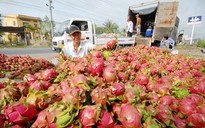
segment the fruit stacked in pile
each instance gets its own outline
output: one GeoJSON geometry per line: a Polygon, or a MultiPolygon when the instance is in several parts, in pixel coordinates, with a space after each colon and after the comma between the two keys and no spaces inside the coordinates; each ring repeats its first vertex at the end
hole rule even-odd
{"type": "MultiPolygon", "coordinates": [[[[36,59],[32,58],[29,56],[7,56],[3,54],[0,54],[0,71],[9,72],[10,72],[9,76],[7,76],[11,79],[17,78],[21,78],[22,79],[24,75],[29,73],[30,74],[35,74],[33,73],[40,71],[38,70],[43,70],[48,68],[52,68],[53,66],[49,61],[41,59],[36,59]]],[[[2,76],[3,77],[6,75],[2,76]]]]}
{"type": "Polygon", "coordinates": [[[7,81],[0,83],[0,107],[1,111],[0,120],[0,126],[17,127],[46,128],[44,127],[55,128],[95,127],[104,128],[142,128],[178,127],[182,128],[191,127],[200,128],[205,127],[205,60],[201,59],[190,58],[180,55],[174,55],[165,50],[154,47],[138,46],[128,48],[118,49],[112,52],[108,51],[99,52],[95,51],[83,58],[79,58],[69,59],[62,62],[54,69],[48,69],[31,75],[27,74],[22,82],[17,83],[11,81],[7,81]]]}

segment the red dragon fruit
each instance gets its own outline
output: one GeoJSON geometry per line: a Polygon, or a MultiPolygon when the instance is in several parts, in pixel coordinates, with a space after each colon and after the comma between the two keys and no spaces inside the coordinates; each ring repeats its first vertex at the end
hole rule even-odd
{"type": "Polygon", "coordinates": [[[74,118],[77,116],[76,113],[76,112],[72,105],[63,103],[64,102],[56,102],[53,104],[49,105],[49,107],[40,112],[36,120],[32,125],[31,127],[34,128],[44,127],[55,128],[63,128],[68,126],[73,123],[74,118]]]}
{"type": "Polygon", "coordinates": [[[186,128],[186,122],[183,118],[182,120],[179,116],[173,114],[175,126],[178,128],[186,128]]]}
{"type": "Polygon", "coordinates": [[[34,75],[28,74],[26,75],[25,75],[23,79],[29,86],[37,80],[38,80],[38,77],[34,75]]]}
{"type": "Polygon", "coordinates": [[[0,82],[0,89],[4,88],[5,86],[5,84],[0,82]]]}
{"type": "Polygon", "coordinates": [[[195,101],[187,97],[185,98],[183,98],[179,103],[179,112],[184,115],[187,116],[188,116],[196,112],[196,105],[195,101]]]}
{"type": "Polygon", "coordinates": [[[125,90],[125,88],[123,84],[121,83],[116,82],[110,87],[111,89],[112,94],[116,95],[117,96],[124,94],[125,90]]]}
{"type": "Polygon", "coordinates": [[[201,105],[200,113],[205,114],[205,103],[201,105]]]}
{"type": "Polygon", "coordinates": [[[91,53],[93,57],[100,58],[102,58],[102,52],[98,51],[92,51],[91,53]]]}
{"type": "Polygon", "coordinates": [[[58,84],[51,84],[53,85],[49,87],[48,90],[51,95],[63,96],[63,91],[60,85],[58,84]]]}
{"type": "Polygon", "coordinates": [[[82,88],[72,87],[74,88],[68,88],[65,90],[64,91],[63,101],[66,103],[71,103],[75,108],[79,109],[79,107],[81,107],[86,100],[86,91],[82,88]]]}
{"type": "Polygon", "coordinates": [[[124,126],[120,125],[114,125],[113,128],[126,128],[124,126]]]}
{"type": "Polygon", "coordinates": [[[105,110],[103,110],[102,109],[101,114],[99,118],[99,121],[97,125],[98,128],[109,128],[113,127],[115,122],[114,121],[113,117],[112,117],[111,113],[105,110]]]}
{"type": "Polygon", "coordinates": [[[107,102],[109,101],[108,97],[108,93],[107,90],[97,87],[98,88],[93,89],[91,93],[92,103],[93,101],[96,105],[100,105],[104,107],[105,107],[107,102]]]}
{"type": "Polygon", "coordinates": [[[38,116],[34,123],[32,124],[32,128],[39,128],[37,127],[42,128],[46,128],[44,127],[48,126],[48,123],[46,119],[48,112],[47,113],[48,109],[47,107],[46,109],[45,109],[38,113],[38,116]]]}
{"type": "Polygon", "coordinates": [[[139,61],[138,60],[134,60],[136,61],[133,61],[130,63],[133,69],[138,70],[139,70],[141,65],[139,61]]]}
{"type": "Polygon", "coordinates": [[[49,92],[45,91],[38,91],[36,92],[30,91],[26,98],[26,102],[31,105],[32,105],[37,109],[44,109],[50,104],[54,103],[58,97],[54,95],[51,95],[49,92]]]}
{"type": "Polygon", "coordinates": [[[101,76],[103,71],[104,65],[104,60],[102,58],[98,58],[94,60],[91,64],[91,72],[90,72],[92,76],[97,76],[95,75],[101,76]]]}
{"type": "Polygon", "coordinates": [[[147,85],[149,81],[149,79],[148,75],[140,73],[137,73],[135,78],[135,82],[141,85],[147,85]]]}
{"type": "Polygon", "coordinates": [[[187,121],[189,126],[191,126],[197,128],[201,128],[205,127],[205,119],[204,121],[205,117],[205,114],[195,113],[190,115],[189,114],[187,121]]]}
{"type": "Polygon", "coordinates": [[[170,103],[170,107],[172,111],[177,112],[179,111],[179,100],[175,98],[173,98],[173,100],[171,101],[173,101],[171,105],[170,103]]]}
{"type": "Polygon", "coordinates": [[[48,69],[42,72],[41,73],[41,78],[40,79],[47,81],[49,81],[57,77],[58,73],[53,69],[48,69]]]}
{"type": "Polygon", "coordinates": [[[174,118],[173,120],[171,109],[168,105],[164,104],[166,105],[160,104],[158,106],[158,111],[159,111],[157,115],[158,119],[164,123],[168,126],[172,125],[174,118]]]}
{"type": "Polygon", "coordinates": [[[20,100],[18,99],[22,96],[21,95],[17,87],[15,86],[7,86],[1,89],[0,90],[0,108],[2,108],[6,106],[7,104],[12,102],[15,101],[20,100]]]}
{"type": "Polygon", "coordinates": [[[123,82],[127,82],[128,78],[128,75],[126,73],[122,72],[118,72],[118,79],[123,82]]]}
{"type": "Polygon", "coordinates": [[[106,47],[109,49],[112,49],[116,46],[117,42],[116,40],[111,40],[106,43],[106,47]]]}
{"type": "Polygon", "coordinates": [[[113,103],[115,104],[112,104],[112,111],[115,113],[117,118],[121,117],[120,116],[121,108],[121,104],[117,103],[113,103]]]}
{"type": "Polygon", "coordinates": [[[37,115],[38,112],[37,111],[32,105],[18,102],[15,102],[17,103],[11,105],[11,104],[5,107],[4,112],[6,117],[10,122],[19,124],[23,123],[27,123],[30,120],[37,115]]]}
{"type": "Polygon", "coordinates": [[[13,125],[9,127],[11,128],[25,128],[25,126],[16,124],[17,125],[13,125]]]}
{"type": "Polygon", "coordinates": [[[103,77],[106,82],[111,83],[115,82],[117,79],[117,73],[115,69],[113,67],[109,66],[107,67],[105,67],[103,73],[103,77]]]}
{"type": "Polygon", "coordinates": [[[203,104],[203,100],[202,97],[201,97],[197,94],[190,94],[190,98],[195,101],[196,105],[200,105],[203,104]]]}
{"type": "Polygon", "coordinates": [[[146,90],[149,90],[147,91],[152,92],[155,88],[157,82],[155,81],[157,80],[149,80],[149,82],[146,86],[146,90]]]}
{"type": "Polygon", "coordinates": [[[36,80],[35,82],[31,84],[30,89],[34,90],[32,91],[36,91],[47,90],[52,84],[48,81],[40,80],[36,80]]]}
{"type": "Polygon", "coordinates": [[[120,117],[119,118],[122,123],[124,127],[129,128],[133,127],[140,128],[141,126],[141,116],[140,114],[135,107],[134,107],[129,104],[123,104],[121,107],[120,117]]]}
{"type": "Polygon", "coordinates": [[[125,103],[129,102],[130,104],[137,103],[140,99],[139,95],[140,93],[140,92],[137,88],[130,85],[126,85],[125,88],[125,93],[123,95],[123,99],[122,99],[124,103],[125,103]]]}
{"type": "Polygon", "coordinates": [[[88,67],[87,61],[81,61],[77,63],[75,63],[75,65],[70,69],[72,73],[73,74],[81,74],[85,72],[87,67],[88,67]]]}
{"type": "Polygon", "coordinates": [[[3,115],[0,114],[0,127],[3,127],[4,123],[4,120],[3,115]]]}
{"type": "Polygon", "coordinates": [[[99,107],[95,105],[89,105],[91,106],[87,106],[82,110],[81,110],[79,115],[78,117],[84,128],[85,127],[90,127],[94,125],[96,124],[94,123],[97,123],[99,116],[101,111],[99,107]]]}
{"type": "Polygon", "coordinates": [[[163,96],[159,99],[160,103],[161,104],[165,105],[165,104],[169,105],[172,104],[173,100],[174,99],[170,96],[166,95],[167,96],[163,96]]]}
{"type": "Polygon", "coordinates": [[[89,80],[85,75],[81,74],[74,76],[70,82],[70,86],[73,87],[79,87],[84,89],[88,91],[90,90],[90,88],[88,84],[89,80]]]}

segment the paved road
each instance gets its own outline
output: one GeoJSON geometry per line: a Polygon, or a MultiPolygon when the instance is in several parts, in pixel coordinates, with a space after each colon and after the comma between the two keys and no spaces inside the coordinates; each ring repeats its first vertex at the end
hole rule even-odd
{"type": "Polygon", "coordinates": [[[59,53],[56,52],[51,50],[51,48],[3,48],[5,49],[0,49],[0,53],[2,53],[9,56],[17,56],[15,55],[25,56],[27,55],[32,57],[35,58],[42,58],[50,61],[52,58],[53,57],[59,54],[59,53]]]}

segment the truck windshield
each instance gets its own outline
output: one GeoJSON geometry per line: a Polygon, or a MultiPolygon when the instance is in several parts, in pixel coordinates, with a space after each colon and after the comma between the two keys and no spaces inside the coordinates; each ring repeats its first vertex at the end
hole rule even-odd
{"type": "Polygon", "coordinates": [[[53,35],[54,33],[54,36],[61,36],[65,33],[64,32],[70,21],[71,20],[67,20],[65,21],[60,23],[56,23],[55,26],[54,31],[53,35]]]}

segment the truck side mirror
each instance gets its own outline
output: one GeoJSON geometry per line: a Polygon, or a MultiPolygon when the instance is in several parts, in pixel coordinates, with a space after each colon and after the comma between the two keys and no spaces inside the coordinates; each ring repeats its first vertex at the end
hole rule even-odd
{"type": "Polygon", "coordinates": [[[68,35],[69,34],[69,30],[67,26],[65,29],[65,31],[68,35]]]}

